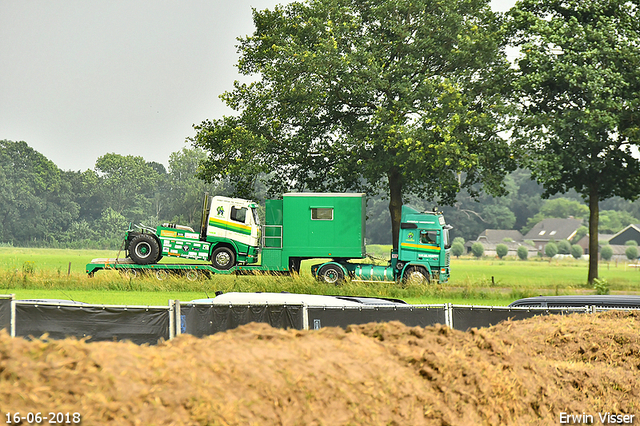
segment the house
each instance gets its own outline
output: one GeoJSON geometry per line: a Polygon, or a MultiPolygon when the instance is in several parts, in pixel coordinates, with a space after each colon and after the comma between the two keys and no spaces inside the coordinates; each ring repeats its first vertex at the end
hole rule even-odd
{"type": "Polygon", "coordinates": [[[564,219],[556,218],[547,218],[536,224],[523,238],[525,241],[529,240],[533,242],[536,248],[539,252],[543,252],[545,247],[550,241],[571,240],[576,234],[576,232],[583,224],[582,220],[571,218],[564,219]]]}
{"type": "Polygon", "coordinates": [[[609,240],[609,245],[625,245],[627,241],[634,240],[640,245],[640,224],[632,224],[623,229],[618,233],[613,235],[609,240]]]}
{"type": "MultiPolygon", "coordinates": [[[[516,230],[501,230],[487,229],[478,236],[476,241],[468,241],[465,245],[467,254],[471,252],[471,247],[474,243],[478,242],[482,244],[484,249],[484,256],[497,256],[496,248],[499,244],[503,244],[507,246],[508,250],[507,256],[517,256],[518,247],[522,245],[523,238],[521,233],[516,230]]],[[[529,257],[537,255],[537,251],[532,247],[528,245],[525,245],[529,252],[529,257]]]]}
{"type": "MultiPolygon", "coordinates": [[[[589,255],[589,233],[579,240],[576,244],[582,247],[585,255],[589,255]]],[[[612,237],[612,234],[598,234],[598,244],[599,249],[604,245],[608,244],[609,239],[612,237]]]]}
{"type": "Polygon", "coordinates": [[[497,244],[507,242],[519,242],[523,241],[522,235],[519,231],[515,230],[501,230],[487,229],[480,234],[477,238],[477,241],[485,241],[497,244]]]}

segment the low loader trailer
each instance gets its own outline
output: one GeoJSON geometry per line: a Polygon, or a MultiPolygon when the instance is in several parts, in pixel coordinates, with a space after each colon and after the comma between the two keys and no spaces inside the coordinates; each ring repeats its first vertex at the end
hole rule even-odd
{"type": "Polygon", "coordinates": [[[301,261],[309,259],[322,259],[321,263],[311,266],[311,274],[320,281],[337,285],[348,279],[355,281],[393,281],[446,282],[450,275],[450,252],[449,226],[440,212],[421,212],[408,206],[402,207],[398,249],[392,251],[388,263],[384,265],[366,263],[365,230],[366,196],[361,193],[287,193],[279,200],[267,200],[265,204],[265,224],[261,224],[257,211],[258,205],[252,201],[235,198],[205,196],[200,233],[189,227],[172,224],[165,224],[154,229],[142,226],[127,230],[124,243],[125,259],[95,259],[86,266],[87,273],[91,275],[100,270],[113,269],[129,274],[150,273],[161,279],[172,273],[181,273],[191,280],[203,275],[222,274],[279,273],[284,274],[299,273],[301,261]],[[164,258],[179,258],[193,263],[157,263],[164,258]]]}

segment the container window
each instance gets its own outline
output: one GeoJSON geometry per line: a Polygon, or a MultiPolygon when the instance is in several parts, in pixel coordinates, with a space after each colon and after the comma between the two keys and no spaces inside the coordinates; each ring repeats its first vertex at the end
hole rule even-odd
{"type": "Polygon", "coordinates": [[[311,219],[314,220],[333,220],[333,208],[311,208],[311,219]]]}

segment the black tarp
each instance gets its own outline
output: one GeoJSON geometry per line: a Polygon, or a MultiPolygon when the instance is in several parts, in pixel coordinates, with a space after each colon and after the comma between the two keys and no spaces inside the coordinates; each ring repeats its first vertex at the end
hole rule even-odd
{"type": "Polygon", "coordinates": [[[11,330],[11,306],[12,296],[8,295],[0,295],[0,329],[5,329],[9,334],[11,330]]]}
{"type": "Polygon", "coordinates": [[[15,335],[25,337],[31,336],[39,337],[47,333],[50,339],[60,339],[68,337],[84,338],[90,336],[89,341],[114,341],[129,340],[138,344],[156,344],[161,337],[167,341],[170,337],[170,312],[168,308],[160,307],[140,307],[80,305],[38,304],[16,302],[15,323],[15,335]]]}
{"type": "Polygon", "coordinates": [[[180,319],[178,323],[180,327],[180,333],[189,334],[200,337],[235,328],[241,325],[256,322],[266,323],[276,328],[284,328],[303,329],[303,305],[238,305],[180,304],[180,319]]]}
{"type": "Polygon", "coordinates": [[[399,321],[408,326],[419,326],[423,327],[438,324],[445,324],[445,306],[439,307],[400,306],[398,307],[376,306],[374,307],[353,308],[351,307],[308,307],[308,313],[309,329],[318,329],[322,327],[332,327],[336,326],[344,328],[349,325],[354,324],[363,324],[371,322],[380,322],[399,321]]]}
{"type": "Polygon", "coordinates": [[[452,306],[452,328],[459,330],[465,331],[471,328],[489,327],[507,319],[521,320],[538,315],[559,314],[564,314],[578,312],[584,313],[586,309],[551,309],[537,308],[527,309],[519,308],[472,306],[452,306]]]}

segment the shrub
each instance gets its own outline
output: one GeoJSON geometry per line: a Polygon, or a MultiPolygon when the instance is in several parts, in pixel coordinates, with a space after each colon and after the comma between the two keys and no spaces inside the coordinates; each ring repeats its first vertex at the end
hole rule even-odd
{"type": "Polygon", "coordinates": [[[566,240],[561,240],[557,243],[558,253],[558,254],[562,254],[566,255],[571,254],[571,244],[566,240]]]}
{"type": "Polygon", "coordinates": [[[507,255],[508,251],[508,246],[504,244],[498,244],[496,247],[496,252],[499,258],[501,259],[507,255]]]}
{"type": "Polygon", "coordinates": [[[459,256],[463,255],[465,250],[464,245],[459,242],[454,242],[451,247],[451,254],[456,257],[459,258],[459,256]]]}
{"type": "Polygon", "coordinates": [[[594,279],[594,289],[596,290],[596,294],[601,295],[606,295],[610,293],[610,284],[604,279],[596,279],[598,278],[594,279]]]}
{"type": "Polygon", "coordinates": [[[473,244],[471,248],[472,254],[477,258],[479,258],[483,256],[484,252],[484,247],[481,243],[477,242],[473,244]]]}
{"type": "Polygon", "coordinates": [[[638,246],[638,242],[634,240],[629,240],[625,242],[625,245],[628,246],[636,246],[636,247],[638,246]]]}
{"type": "Polygon", "coordinates": [[[522,245],[518,247],[517,252],[518,257],[522,260],[527,260],[528,256],[528,250],[524,245],[523,247],[522,245]]]}
{"type": "Polygon", "coordinates": [[[638,247],[637,246],[629,245],[625,251],[626,256],[629,260],[633,260],[638,259],[639,255],[638,247]]]}
{"type": "Polygon", "coordinates": [[[579,245],[575,244],[571,246],[571,254],[575,259],[579,259],[582,257],[583,253],[583,248],[579,245]]]}
{"type": "Polygon", "coordinates": [[[606,261],[612,260],[611,259],[613,255],[613,250],[611,246],[610,245],[606,245],[601,249],[600,254],[602,259],[606,261]]]}
{"type": "Polygon", "coordinates": [[[558,255],[558,246],[554,243],[553,242],[549,242],[545,247],[544,251],[546,255],[550,258],[553,258],[557,253],[558,255]]]}
{"type": "Polygon", "coordinates": [[[460,237],[457,237],[453,239],[453,243],[456,244],[454,243],[459,243],[463,245],[464,247],[465,242],[464,238],[460,237]]]}

